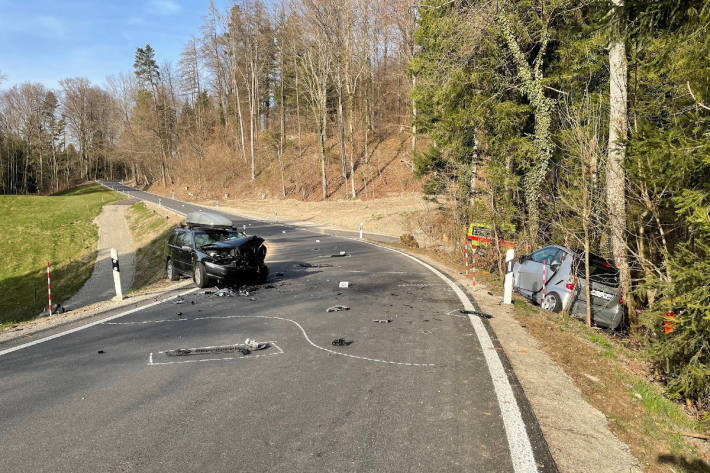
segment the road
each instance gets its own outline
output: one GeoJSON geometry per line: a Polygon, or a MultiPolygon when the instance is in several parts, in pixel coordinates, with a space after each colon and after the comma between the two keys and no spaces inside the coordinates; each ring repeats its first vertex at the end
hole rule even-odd
{"type": "MultiPolygon", "coordinates": [[[[185,471],[234,472],[552,472],[556,470],[535,418],[485,319],[460,315],[459,309],[473,306],[460,289],[430,268],[406,255],[368,243],[230,215],[235,224],[267,239],[271,280],[247,296],[219,297],[192,289],[178,305],[175,299],[133,310],[64,335],[59,329],[44,343],[40,334],[28,345],[0,345],[0,471],[54,472],[185,471]],[[248,338],[270,342],[270,348],[244,356],[224,349],[248,338]],[[205,348],[202,355],[170,356],[164,352],[182,348],[205,348]],[[349,311],[325,312],[335,304],[349,306],[349,311]],[[352,341],[348,346],[332,346],[333,339],[352,341]],[[349,281],[348,288],[339,288],[340,281],[349,281]],[[332,258],[343,250],[349,256],[332,258]]],[[[105,184],[139,199],[155,202],[183,213],[201,208],[112,183],[105,184]]]]}

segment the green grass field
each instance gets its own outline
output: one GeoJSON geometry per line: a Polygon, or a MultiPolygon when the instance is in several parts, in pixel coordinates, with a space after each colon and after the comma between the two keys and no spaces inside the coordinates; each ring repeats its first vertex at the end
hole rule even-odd
{"type": "Polygon", "coordinates": [[[97,228],[92,221],[104,204],[125,198],[121,195],[96,184],[89,183],[52,196],[28,196],[0,195],[0,213],[3,235],[0,241],[0,326],[33,318],[47,305],[46,262],[51,261],[52,277],[52,303],[62,303],[77,291],[91,275],[96,254],[97,228]]]}

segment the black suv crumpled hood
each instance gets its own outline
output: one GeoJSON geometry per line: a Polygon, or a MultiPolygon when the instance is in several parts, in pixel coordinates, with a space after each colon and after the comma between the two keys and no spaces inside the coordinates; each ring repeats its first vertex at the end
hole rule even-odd
{"type": "Polygon", "coordinates": [[[238,249],[257,248],[265,241],[263,239],[257,236],[248,236],[229,241],[217,242],[210,244],[204,245],[200,248],[203,250],[238,249]]]}

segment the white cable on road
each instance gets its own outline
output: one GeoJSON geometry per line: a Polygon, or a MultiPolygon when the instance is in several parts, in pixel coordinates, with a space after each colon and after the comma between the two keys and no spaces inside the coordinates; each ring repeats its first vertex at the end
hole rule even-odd
{"type": "Polygon", "coordinates": [[[295,320],[283,317],[277,316],[245,315],[228,315],[226,316],[209,316],[197,317],[189,319],[168,319],[149,321],[121,322],[106,322],[106,325],[134,325],[154,323],[179,322],[188,321],[214,319],[252,318],[273,319],[287,321],[295,325],[299,328],[307,342],[314,347],[332,354],[368,361],[395,365],[425,367],[433,367],[437,365],[433,364],[423,363],[399,362],[370,358],[336,351],[316,344],[312,341],[303,327],[295,320]]]}

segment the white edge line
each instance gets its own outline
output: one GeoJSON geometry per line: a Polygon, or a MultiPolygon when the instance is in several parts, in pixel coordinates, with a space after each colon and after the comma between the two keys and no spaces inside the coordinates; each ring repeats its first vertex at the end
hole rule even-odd
{"type": "Polygon", "coordinates": [[[0,351],[0,356],[17,351],[67,335],[119,318],[152,307],[184,295],[197,291],[197,287],[167,298],[153,302],[143,306],[131,309],[109,317],[102,319],[61,332],[39,339],[19,345],[0,351]]]}
{"type": "MultiPolygon", "coordinates": [[[[494,346],[485,327],[480,319],[473,315],[469,315],[469,319],[475,331],[489,370],[498,401],[508,442],[512,462],[515,473],[532,473],[538,471],[531,445],[521,413],[508,378],[497,351],[485,349],[494,346]]],[[[451,287],[467,310],[475,311],[475,308],[467,296],[460,287],[437,269],[413,256],[398,250],[358,239],[350,239],[401,254],[425,267],[441,278],[451,287]]]]}

